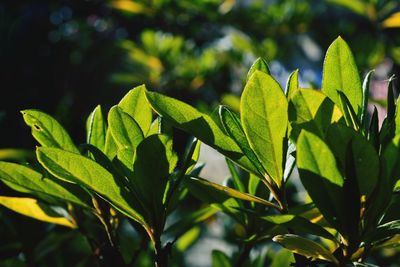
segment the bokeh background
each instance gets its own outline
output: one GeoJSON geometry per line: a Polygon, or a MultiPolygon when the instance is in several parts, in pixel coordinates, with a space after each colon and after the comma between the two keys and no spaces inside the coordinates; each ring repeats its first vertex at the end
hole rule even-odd
{"type": "MultiPolygon", "coordinates": [[[[106,110],[120,99],[129,89],[144,83],[148,89],[158,91],[190,103],[200,109],[211,112],[219,102],[237,109],[246,74],[253,61],[258,57],[262,57],[268,61],[272,72],[283,86],[290,72],[300,67],[301,86],[318,88],[321,83],[321,74],[324,54],[330,43],[340,34],[353,50],[361,77],[370,69],[375,69],[372,94],[376,105],[384,110],[387,79],[393,74],[400,76],[400,4],[398,0],[162,0],[115,0],[105,1],[95,0],[35,1],[0,1],[0,130],[0,148],[32,149],[36,145],[18,111],[29,108],[38,108],[55,116],[65,127],[77,142],[85,142],[85,120],[92,109],[100,103],[106,110]]],[[[52,266],[63,266],[62,261],[79,262],[80,253],[84,253],[84,249],[74,251],[74,242],[80,245],[79,237],[68,232],[62,233],[63,239],[51,231],[53,237],[44,244],[37,244],[38,237],[50,231],[42,224],[12,213],[1,208],[0,213],[0,265],[16,255],[25,259],[5,266],[36,266],[34,262],[62,262],[52,266]],[[55,253],[56,247],[46,254],[42,250],[55,240],[63,245],[62,240],[69,240],[71,254],[55,253]],[[33,259],[25,260],[26,255],[32,255],[33,259]]],[[[214,224],[214,231],[223,231],[214,224]]],[[[396,79],[395,88],[400,88],[396,79]]],[[[1,184],[0,191],[5,189],[1,184]]]]}

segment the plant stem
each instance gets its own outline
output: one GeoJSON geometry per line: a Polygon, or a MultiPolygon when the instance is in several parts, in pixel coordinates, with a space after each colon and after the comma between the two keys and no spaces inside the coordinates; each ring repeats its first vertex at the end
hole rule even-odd
{"type": "Polygon", "coordinates": [[[155,250],[155,266],[158,267],[167,267],[168,265],[168,255],[166,250],[162,247],[159,237],[154,244],[155,250]]]}
{"type": "Polygon", "coordinates": [[[251,250],[253,247],[253,243],[245,243],[240,254],[238,259],[234,266],[235,267],[239,267],[243,266],[247,258],[248,259],[249,257],[249,253],[250,255],[251,250]]]}

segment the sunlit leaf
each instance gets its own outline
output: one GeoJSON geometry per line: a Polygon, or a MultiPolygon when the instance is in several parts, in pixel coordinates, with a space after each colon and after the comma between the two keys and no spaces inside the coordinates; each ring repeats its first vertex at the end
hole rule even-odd
{"type": "Polygon", "coordinates": [[[33,136],[42,146],[47,147],[52,147],[59,148],[76,153],[79,153],[79,151],[72,141],[69,135],[63,127],[54,118],[47,114],[41,111],[32,109],[30,110],[25,110],[21,111],[26,124],[31,127],[31,131],[33,136]]]}
{"type": "Polygon", "coordinates": [[[146,99],[146,94],[145,96],[146,88],[144,84],[140,86],[136,87],[129,91],[119,103],[118,105],[123,111],[131,116],[137,123],[140,127],[145,136],[149,130],[152,120],[152,111],[150,106],[146,99]]]}
{"type": "Polygon", "coordinates": [[[91,207],[91,200],[88,194],[83,190],[77,186],[58,180],[54,180],[48,177],[45,177],[40,173],[25,166],[6,162],[0,162],[0,179],[17,185],[27,189],[32,192],[43,194],[59,199],[76,204],[86,207],[91,207]]]}
{"type": "Polygon", "coordinates": [[[283,171],[284,144],[286,135],[288,115],[288,102],[282,90],[277,82],[269,75],[259,71],[256,71],[246,85],[241,98],[241,120],[245,134],[253,151],[257,156],[267,173],[279,187],[282,181],[283,171]]]}
{"type": "Polygon", "coordinates": [[[282,235],[273,237],[273,241],[278,243],[287,249],[293,252],[307,257],[311,257],[315,259],[319,259],[324,260],[335,263],[336,265],[340,265],[339,264],[338,260],[334,257],[332,253],[325,248],[319,244],[313,241],[296,235],[290,234],[282,235]]]}
{"type": "Polygon", "coordinates": [[[106,135],[106,124],[105,120],[103,116],[102,110],[100,105],[98,105],[92,112],[89,116],[87,120],[86,126],[87,132],[87,138],[86,142],[89,144],[93,145],[100,149],[102,151],[104,151],[105,147],[106,135]]]}
{"type": "Polygon", "coordinates": [[[47,148],[39,147],[37,150],[37,156],[39,161],[48,171],[59,179],[78,184],[91,189],[99,194],[108,201],[121,212],[141,223],[143,222],[140,207],[137,206],[138,204],[133,198],[127,187],[125,182],[118,179],[119,177],[114,176],[99,164],[92,160],[82,156],[55,148],[47,148]]]}
{"type": "Polygon", "coordinates": [[[348,99],[352,107],[358,116],[361,114],[362,106],[362,89],[359,74],[351,51],[346,42],[339,36],[329,47],[325,58],[323,70],[322,91],[335,103],[340,106],[340,99],[337,90],[341,91],[348,99]]]}
{"type": "Polygon", "coordinates": [[[58,213],[53,209],[49,206],[34,199],[30,198],[22,198],[14,197],[0,196],[0,204],[16,212],[21,214],[44,222],[56,224],[64,226],[71,228],[75,228],[78,226],[74,222],[68,219],[62,215],[58,213]]]}

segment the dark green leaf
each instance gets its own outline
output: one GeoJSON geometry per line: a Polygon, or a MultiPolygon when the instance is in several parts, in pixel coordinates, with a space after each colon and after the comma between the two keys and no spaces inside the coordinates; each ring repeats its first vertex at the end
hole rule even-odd
{"type": "Polygon", "coordinates": [[[354,128],[355,130],[359,130],[360,128],[360,123],[358,119],[357,115],[351,105],[346,95],[342,92],[338,90],[340,105],[342,111],[347,125],[350,127],[354,128]]]}
{"type": "Polygon", "coordinates": [[[221,251],[215,250],[213,250],[212,253],[212,267],[232,267],[232,265],[229,258],[226,254],[221,251]]]}
{"type": "Polygon", "coordinates": [[[132,187],[141,201],[151,214],[151,226],[158,226],[163,215],[163,204],[164,196],[170,175],[173,171],[177,162],[177,157],[172,148],[172,140],[163,135],[151,135],[143,140],[136,149],[133,167],[133,177],[130,182],[132,187]]]}
{"type": "Polygon", "coordinates": [[[257,170],[258,170],[259,174],[264,175],[265,171],[259,160],[249,144],[244,131],[241,124],[240,119],[237,115],[232,112],[227,108],[223,106],[219,106],[219,113],[221,122],[225,130],[232,139],[233,139],[257,170]]]}
{"type": "Polygon", "coordinates": [[[361,114],[360,118],[360,122],[363,127],[367,133],[368,128],[367,124],[368,104],[370,88],[370,82],[372,75],[372,74],[376,71],[372,70],[368,72],[365,77],[362,85],[363,91],[363,97],[361,114]]]}
{"type": "Polygon", "coordinates": [[[297,145],[297,164],[301,180],[308,193],[315,204],[330,224],[335,227],[342,233],[345,229],[343,226],[345,221],[344,209],[345,205],[343,201],[343,188],[344,180],[336,166],[336,160],[333,154],[327,145],[317,136],[307,131],[302,131],[298,139],[297,145]]]}

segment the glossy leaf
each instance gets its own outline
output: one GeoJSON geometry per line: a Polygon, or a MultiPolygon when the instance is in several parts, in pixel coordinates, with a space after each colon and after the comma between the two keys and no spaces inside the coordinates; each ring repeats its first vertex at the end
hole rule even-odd
{"type": "Polygon", "coordinates": [[[119,149],[128,148],[134,150],[143,139],[143,134],[139,126],[135,120],[131,116],[126,113],[120,108],[117,106],[115,106],[110,109],[108,116],[109,127],[111,131],[112,136],[119,149]]]}
{"type": "Polygon", "coordinates": [[[289,228],[298,233],[310,234],[326,238],[331,240],[335,240],[335,237],[333,236],[326,230],[322,227],[318,225],[313,223],[302,217],[290,214],[286,214],[282,215],[270,215],[261,217],[261,219],[265,220],[276,225],[281,225],[285,227],[289,228]]]}
{"type": "Polygon", "coordinates": [[[291,97],[289,104],[289,119],[292,123],[292,130],[290,134],[291,140],[296,140],[300,133],[301,129],[305,129],[321,137],[325,136],[327,129],[331,123],[339,121],[342,117],[342,113],[338,107],[327,97],[319,91],[310,89],[298,89],[291,97]]]}
{"type": "Polygon", "coordinates": [[[0,196],[0,204],[20,214],[45,222],[65,226],[71,228],[77,228],[77,225],[73,222],[57,212],[49,206],[34,199],[30,198],[24,198],[14,197],[0,196]]]}
{"type": "Polygon", "coordinates": [[[291,73],[288,79],[286,86],[285,93],[288,99],[290,99],[295,92],[299,89],[298,75],[299,71],[297,68],[296,70],[291,73]]]}
{"type": "Polygon", "coordinates": [[[388,222],[379,226],[370,233],[364,238],[364,242],[367,244],[373,245],[389,239],[396,235],[396,234],[400,234],[400,220],[396,220],[394,221],[388,222]]]}
{"type": "Polygon", "coordinates": [[[260,71],[267,74],[270,74],[270,69],[269,71],[268,63],[262,58],[257,58],[256,60],[251,67],[248,72],[246,80],[247,82],[256,71],[260,71]]]}
{"type": "Polygon", "coordinates": [[[356,164],[354,167],[360,193],[364,195],[369,196],[373,191],[378,182],[380,167],[378,154],[375,149],[366,138],[353,129],[340,124],[334,124],[329,128],[326,139],[331,150],[339,161],[340,162],[339,166],[344,174],[344,169],[349,160],[346,157],[347,149],[350,144],[352,149],[353,157],[352,161],[356,164]]]}
{"type": "Polygon", "coordinates": [[[66,130],[62,127],[60,123],[49,115],[41,111],[32,109],[30,110],[25,110],[21,111],[26,124],[31,127],[31,131],[33,136],[42,146],[47,147],[52,147],[59,148],[79,154],[79,150],[75,146],[66,130]]]}
{"type": "Polygon", "coordinates": [[[287,249],[293,252],[307,257],[311,257],[315,259],[319,259],[327,261],[332,262],[339,267],[339,261],[324,247],[317,243],[313,241],[296,235],[290,234],[285,235],[280,235],[273,237],[273,241],[278,243],[287,249]]]}
{"type": "Polygon", "coordinates": [[[105,150],[104,152],[111,161],[117,154],[118,148],[116,143],[112,135],[110,127],[109,126],[106,132],[105,146],[105,150]]]}
{"type": "Polygon", "coordinates": [[[66,181],[79,184],[96,192],[108,201],[121,212],[141,223],[143,222],[142,215],[139,214],[140,210],[127,188],[125,182],[120,180],[94,161],[85,157],[58,149],[54,148],[39,148],[37,150],[37,157],[40,163],[52,174],[58,178],[66,181]]]}
{"type": "Polygon", "coordinates": [[[362,108],[362,89],[359,74],[351,51],[346,42],[339,36],[331,45],[328,49],[325,59],[323,69],[322,90],[335,104],[340,105],[340,101],[337,89],[345,94],[358,117],[360,115],[362,108]]]}
{"type": "Polygon", "coordinates": [[[362,109],[360,118],[360,122],[363,127],[365,130],[366,131],[368,130],[367,123],[368,105],[369,96],[370,88],[370,82],[372,75],[372,74],[376,71],[372,70],[368,72],[365,77],[362,85],[363,93],[362,109]]]}
{"type": "Polygon", "coordinates": [[[0,180],[7,181],[16,185],[27,189],[33,192],[47,195],[59,199],[76,204],[86,207],[91,207],[91,200],[88,194],[83,190],[77,186],[58,180],[54,180],[44,176],[40,173],[25,166],[13,163],[4,162],[0,162],[0,180]]]}
{"type": "Polygon", "coordinates": [[[277,206],[271,202],[265,200],[261,198],[245,193],[243,193],[234,189],[214,183],[204,179],[195,177],[188,177],[185,181],[186,184],[192,192],[196,191],[199,192],[203,192],[202,199],[208,199],[208,201],[206,202],[213,203],[214,201],[218,202],[222,202],[229,197],[241,200],[258,203],[268,207],[272,207],[277,208],[277,206]]]}
{"type": "Polygon", "coordinates": [[[258,171],[261,176],[265,171],[259,160],[254,152],[251,148],[241,124],[240,119],[237,115],[232,112],[227,108],[223,106],[220,106],[219,111],[220,119],[223,126],[225,130],[228,134],[236,143],[254,166],[258,171]]]}
{"type": "Polygon", "coordinates": [[[137,123],[140,127],[144,135],[146,135],[150,128],[152,121],[152,112],[151,108],[146,99],[145,92],[146,94],[146,88],[144,84],[140,86],[136,87],[129,91],[119,103],[118,105],[122,110],[133,118],[137,123]]]}
{"type": "Polygon", "coordinates": [[[344,229],[342,226],[345,220],[344,211],[345,204],[343,201],[343,188],[344,180],[336,166],[336,160],[333,154],[327,145],[317,136],[307,131],[301,131],[297,144],[297,164],[299,171],[301,181],[313,201],[328,222],[342,232],[344,229]]]}
{"type": "Polygon", "coordinates": [[[148,100],[155,111],[165,119],[171,122],[173,126],[183,130],[193,135],[206,144],[214,148],[246,169],[253,172],[257,173],[257,171],[233,140],[225,134],[209,115],[200,112],[191,106],[175,99],[152,92],[147,92],[146,95],[148,100]]]}
{"type": "Polygon", "coordinates": [[[89,116],[87,120],[86,128],[87,130],[87,138],[86,142],[89,144],[93,145],[98,148],[102,151],[104,151],[105,147],[106,137],[106,124],[105,120],[103,116],[102,110],[100,105],[98,105],[92,112],[89,116]]]}
{"type": "Polygon", "coordinates": [[[172,148],[172,140],[163,135],[151,135],[143,140],[136,149],[133,167],[133,177],[130,182],[141,201],[147,209],[151,211],[152,216],[151,221],[152,225],[155,226],[159,224],[163,214],[163,202],[164,196],[170,175],[173,171],[177,162],[177,157],[172,148]]]}
{"type": "Polygon", "coordinates": [[[344,93],[340,91],[338,91],[339,96],[340,106],[344,116],[347,126],[354,128],[355,130],[359,130],[360,128],[360,123],[357,116],[350,103],[348,99],[344,93]]]}
{"type": "Polygon", "coordinates": [[[287,128],[288,112],[288,104],[285,95],[277,82],[269,75],[256,70],[246,85],[241,98],[241,119],[244,131],[252,149],[257,156],[267,173],[280,188],[282,182],[283,168],[284,146],[287,128]]]}

